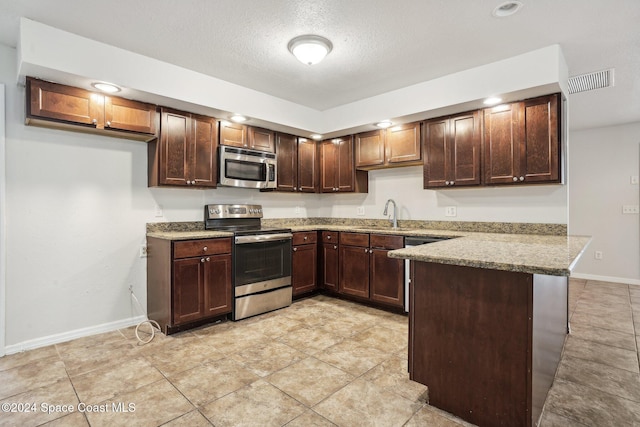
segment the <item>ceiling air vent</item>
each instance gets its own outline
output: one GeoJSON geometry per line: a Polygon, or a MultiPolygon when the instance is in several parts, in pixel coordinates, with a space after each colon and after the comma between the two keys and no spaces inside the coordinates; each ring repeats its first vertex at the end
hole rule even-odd
{"type": "Polygon", "coordinates": [[[594,90],[602,88],[611,87],[614,85],[614,68],[605,70],[589,73],[571,77],[568,80],[569,95],[570,94],[594,90]]]}

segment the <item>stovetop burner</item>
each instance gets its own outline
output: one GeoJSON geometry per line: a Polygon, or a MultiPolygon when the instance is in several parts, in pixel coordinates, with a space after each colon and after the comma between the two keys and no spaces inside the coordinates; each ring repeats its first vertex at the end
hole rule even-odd
{"type": "Polygon", "coordinates": [[[236,235],[251,235],[275,233],[289,233],[292,231],[286,228],[264,227],[261,225],[262,211],[262,205],[236,204],[212,204],[204,206],[205,229],[210,230],[227,231],[232,232],[236,235]]]}

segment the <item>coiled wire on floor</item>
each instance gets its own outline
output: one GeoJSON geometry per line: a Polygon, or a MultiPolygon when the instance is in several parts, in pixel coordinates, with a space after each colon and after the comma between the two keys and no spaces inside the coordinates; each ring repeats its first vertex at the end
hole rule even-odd
{"type": "MultiPolygon", "coordinates": [[[[135,329],[135,333],[136,337],[141,344],[147,344],[153,340],[155,336],[156,328],[160,333],[161,331],[160,325],[154,320],[148,319],[138,323],[135,329]],[[140,337],[140,327],[144,325],[149,325],[150,332],[147,340],[140,337]]],[[[140,312],[146,315],[146,313],[133,291],[132,287],[129,288],[132,297],[140,312]]]]}

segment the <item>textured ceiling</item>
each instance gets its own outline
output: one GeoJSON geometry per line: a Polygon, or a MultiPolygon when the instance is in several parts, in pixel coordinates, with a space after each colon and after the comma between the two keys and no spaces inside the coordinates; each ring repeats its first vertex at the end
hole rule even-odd
{"type": "Polygon", "coordinates": [[[0,43],[15,47],[21,16],[73,33],[206,74],[316,109],[323,110],[452,73],[520,54],[557,43],[562,47],[571,75],[615,67],[615,87],[570,96],[570,128],[581,128],[640,121],[640,32],[636,28],[640,18],[640,0],[521,0],[525,5],[517,15],[497,20],[490,12],[504,0],[325,0],[294,1],[238,0],[232,2],[207,0],[112,0],[108,2],[91,0],[0,0],[0,43]],[[300,63],[286,50],[290,38],[306,33],[318,34],[330,39],[335,47],[323,62],[312,67],[300,63]]]}

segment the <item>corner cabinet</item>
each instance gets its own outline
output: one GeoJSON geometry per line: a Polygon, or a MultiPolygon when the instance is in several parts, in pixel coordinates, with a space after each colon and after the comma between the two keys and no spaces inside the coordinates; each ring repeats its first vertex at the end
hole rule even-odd
{"type": "Polygon", "coordinates": [[[485,178],[485,184],[555,183],[561,181],[560,160],[560,126],[561,118],[559,94],[553,94],[510,104],[484,109],[485,178]]]}
{"type": "Polygon", "coordinates": [[[304,138],[286,134],[277,133],[275,138],[277,161],[277,191],[290,192],[306,192],[315,193],[319,191],[319,177],[317,147],[315,142],[304,138]]]}
{"type": "Polygon", "coordinates": [[[27,77],[26,84],[26,124],[76,131],[107,134],[113,136],[130,139],[149,141],[156,138],[158,123],[158,116],[155,105],[102,94],[86,90],[27,77]]]}
{"type": "Polygon", "coordinates": [[[150,143],[148,147],[148,160],[149,186],[181,186],[215,188],[217,180],[217,126],[215,118],[198,115],[166,108],[161,108],[161,116],[160,137],[158,141],[150,143]]]}
{"type": "Polygon", "coordinates": [[[147,262],[147,309],[149,318],[158,322],[163,332],[168,334],[207,322],[220,316],[225,316],[232,312],[232,287],[231,238],[174,241],[148,237],[147,242],[149,254],[147,262]]]}
{"type": "Polygon", "coordinates": [[[424,163],[424,188],[434,188],[458,186],[476,186],[481,184],[482,111],[477,111],[429,120],[424,123],[424,140],[423,145],[425,162],[424,163]]]}
{"type": "Polygon", "coordinates": [[[320,172],[321,180],[320,191],[324,193],[339,192],[360,192],[364,193],[368,192],[368,173],[365,171],[356,171],[354,162],[353,139],[352,135],[346,137],[336,138],[329,140],[322,141],[320,145],[320,172]]]}

